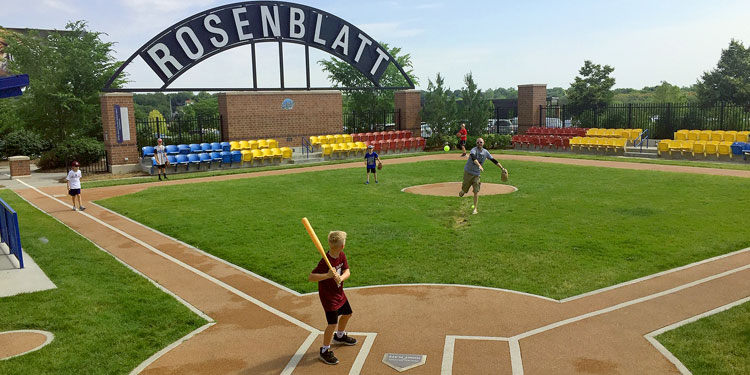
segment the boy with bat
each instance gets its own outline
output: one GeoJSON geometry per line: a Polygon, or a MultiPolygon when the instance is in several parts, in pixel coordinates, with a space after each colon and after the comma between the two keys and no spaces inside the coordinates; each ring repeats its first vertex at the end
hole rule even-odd
{"type": "MultiPolygon", "coordinates": [[[[323,338],[323,345],[320,350],[319,359],[328,365],[334,365],[339,362],[330,348],[332,341],[338,344],[347,345],[355,345],[357,340],[347,335],[345,329],[352,314],[352,310],[343,289],[343,282],[351,276],[346,256],[343,251],[346,240],[346,233],[342,231],[331,231],[328,236],[329,250],[308,277],[310,282],[318,282],[319,296],[326,315],[327,325],[323,338]]],[[[323,253],[322,246],[306,220],[303,219],[308,232],[321,253],[323,253]]]]}

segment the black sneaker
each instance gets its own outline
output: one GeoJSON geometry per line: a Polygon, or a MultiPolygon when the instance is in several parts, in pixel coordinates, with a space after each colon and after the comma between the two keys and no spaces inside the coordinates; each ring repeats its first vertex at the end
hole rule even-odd
{"type": "Polygon", "coordinates": [[[460,196],[458,197],[463,197],[465,193],[462,191],[460,191],[458,195],[460,196]]]}
{"type": "Polygon", "coordinates": [[[335,333],[333,337],[333,342],[344,345],[351,346],[356,345],[357,341],[358,340],[354,338],[349,336],[345,333],[339,338],[335,333]]]}
{"type": "Polygon", "coordinates": [[[82,206],[80,206],[79,209],[79,211],[84,211],[86,208],[82,206]]]}
{"type": "Polygon", "coordinates": [[[324,352],[322,348],[319,354],[319,359],[323,362],[329,365],[335,365],[339,363],[339,361],[334,355],[333,351],[329,349],[324,352]]]}

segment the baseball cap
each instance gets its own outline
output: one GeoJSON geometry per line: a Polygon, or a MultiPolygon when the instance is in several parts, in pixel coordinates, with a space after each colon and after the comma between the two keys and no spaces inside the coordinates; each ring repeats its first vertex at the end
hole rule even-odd
{"type": "Polygon", "coordinates": [[[71,165],[77,167],[80,165],[79,162],[75,161],[73,161],[71,165]]]}
{"type": "Polygon", "coordinates": [[[159,138],[158,137],[157,142],[162,142],[162,140],[163,139],[159,138]]]}
{"type": "Polygon", "coordinates": [[[374,146],[372,145],[368,145],[367,148],[370,149],[374,148],[374,146]]]}

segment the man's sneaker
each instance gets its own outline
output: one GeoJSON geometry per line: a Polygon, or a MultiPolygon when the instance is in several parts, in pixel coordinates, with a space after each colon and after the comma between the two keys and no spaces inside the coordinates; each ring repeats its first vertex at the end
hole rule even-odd
{"type": "Polygon", "coordinates": [[[369,184],[369,181],[366,181],[365,184],[369,184]]]}
{"type": "Polygon", "coordinates": [[[459,197],[463,197],[464,196],[464,192],[462,191],[459,192],[459,197]]]}
{"type": "Polygon", "coordinates": [[[339,363],[339,361],[334,355],[333,351],[329,349],[324,352],[323,351],[322,347],[321,350],[319,354],[319,359],[323,362],[329,365],[335,365],[339,363]]]}
{"type": "Polygon", "coordinates": [[[339,338],[335,333],[333,337],[333,342],[344,345],[351,346],[356,345],[357,341],[355,338],[349,336],[345,333],[339,338]]]}
{"type": "Polygon", "coordinates": [[[86,208],[82,206],[80,206],[79,209],[79,211],[84,211],[86,208]]]}
{"type": "Polygon", "coordinates": [[[72,210],[73,211],[77,211],[77,210],[74,206],[72,210]]]}

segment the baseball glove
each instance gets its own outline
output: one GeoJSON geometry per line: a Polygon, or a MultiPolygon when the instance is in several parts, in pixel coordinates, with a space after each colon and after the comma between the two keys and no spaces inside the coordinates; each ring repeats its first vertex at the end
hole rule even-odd
{"type": "Polygon", "coordinates": [[[383,166],[382,163],[379,163],[377,168],[379,169],[377,170],[381,170],[383,166]]]}
{"type": "Polygon", "coordinates": [[[503,169],[501,175],[501,180],[504,182],[508,181],[508,170],[504,168],[503,169]]]}

